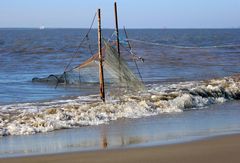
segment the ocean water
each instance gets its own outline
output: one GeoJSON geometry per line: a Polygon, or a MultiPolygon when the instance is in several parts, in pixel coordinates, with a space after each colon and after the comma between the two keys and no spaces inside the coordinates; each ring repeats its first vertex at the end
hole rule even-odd
{"type": "MultiPolygon", "coordinates": [[[[34,29],[0,29],[0,137],[0,157],[22,155],[38,154],[101,149],[102,142],[109,141],[105,146],[111,148],[163,144],[185,140],[191,140],[197,138],[239,132],[239,120],[240,78],[239,74],[240,70],[240,29],[132,29],[128,31],[135,54],[144,58],[144,62],[137,62],[147,90],[136,95],[127,94],[120,97],[113,96],[108,92],[106,104],[100,103],[98,95],[98,86],[90,84],[78,85],[60,85],[56,88],[55,84],[37,83],[32,83],[32,77],[45,77],[51,74],[61,74],[74,53],[87,29],[48,29],[44,30],[34,29]],[[34,143],[37,139],[42,143],[34,143]],[[71,140],[66,139],[70,134],[71,140]],[[136,127],[139,130],[131,130],[136,127]],[[79,139],[74,138],[76,134],[79,139]]],[[[90,57],[92,52],[81,48],[73,60],[73,66],[78,64],[90,57]]],[[[97,51],[97,33],[94,29],[89,36],[90,40],[83,45],[87,49],[90,45],[93,53],[97,51]]],[[[114,30],[103,30],[104,38],[109,38],[114,30]]],[[[127,54],[122,48],[124,57],[128,58],[127,54]]],[[[136,72],[130,60],[129,66],[136,72]]],[[[122,40],[124,38],[123,31],[120,31],[122,40]]]]}
{"type": "MultiPolygon", "coordinates": [[[[48,29],[44,30],[32,29],[1,29],[0,32],[0,89],[0,104],[20,103],[61,98],[72,96],[85,95],[97,93],[98,89],[85,86],[79,89],[68,87],[58,87],[58,89],[51,85],[37,84],[31,82],[33,77],[45,77],[51,74],[59,74],[63,73],[65,67],[73,55],[81,40],[86,32],[84,29],[48,29]]],[[[194,46],[206,46],[227,45],[231,44],[239,46],[222,48],[202,49],[183,49],[167,47],[154,46],[132,42],[132,45],[137,54],[145,59],[144,63],[139,62],[139,67],[145,82],[160,83],[164,81],[186,81],[210,79],[216,77],[224,77],[239,72],[239,58],[240,30],[237,29],[215,30],[139,30],[128,30],[129,38],[170,45],[194,46]]],[[[81,49],[79,53],[73,61],[77,64],[92,56],[87,50],[81,49]]],[[[89,34],[92,50],[96,52],[97,44],[96,29],[89,34]]],[[[107,38],[111,36],[113,30],[104,30],[103,35],[107,38]]],[[[88,43],[85,43],[84,47],[88,47],[88,43]]],[[[123,31],[121,31],[123,37],[123,31]]]]}

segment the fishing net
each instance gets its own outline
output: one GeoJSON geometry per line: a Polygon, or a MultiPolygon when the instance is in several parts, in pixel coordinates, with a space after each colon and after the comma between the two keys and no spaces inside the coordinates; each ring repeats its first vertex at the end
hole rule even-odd
{"type": "MultiPolygon", "coordinates": [[[[108,42],[104,41],[105,47],[102,49],[103,53],[103,62],[104,80],[106,85],[110,85],[114,87],[115,86],[119,88],[126,88],[137,91],[145,89],[142,82],[133,72],[129,67],[127,63],[117,52],[115,47],[108,42]]],[[[99,59],[97,53],[83,63],[71,69],[66,71],[61,75],[51,75],[46,78],[34,78],[33,81],[36,82],[46,82],[55,83],[70,84],[99,83],[99,59]]]]}

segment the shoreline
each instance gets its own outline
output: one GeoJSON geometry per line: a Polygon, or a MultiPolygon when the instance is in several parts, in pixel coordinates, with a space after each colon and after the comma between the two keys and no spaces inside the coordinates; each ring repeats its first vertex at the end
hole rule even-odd
{"type": "Polygon", "coordinates": [[[166,162],[164,163],[179,162],[191,163],[193,162],[197,163],[208,162],[215,163],[236,162],[240,162],[240,156],[238,151],[240,150],[240,134],[235,134],[233,135],[219,136],[207,138],[203,140],[199,140],[185,143],[157,146],[152,147],[132,148],[121,149],[105,150],[86,152],[78,152],[57,154],[37,156],[22,157],[8,158],[1,158],[0,163],[44,163],[62,163],[66,162],[70,163],[81,162],[92,163],[96,162],[101,163],[109,163],[114,161],[115,163],[126,162],[130,163],[147,162],[166,162]]]}

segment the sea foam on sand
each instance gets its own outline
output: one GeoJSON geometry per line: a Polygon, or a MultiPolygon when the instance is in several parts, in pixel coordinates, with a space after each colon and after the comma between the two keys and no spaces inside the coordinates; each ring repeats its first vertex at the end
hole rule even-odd
{"type": "Polygon", "coordinates": [[[132,95],[124,95],[120,97],[112,97],[105,103],[100,102],[96,96],[83,96],[76,99],[68,100],[62,100],[49,102],[17,104],[0,106],[0,136],[33,134],[43,132],[47,132],[62,129],[79,127],[89,125],[97,125],[106,123],[121,118],[138,118],[148,116],[157,115],[163,113],[181,112],[185,110],[201,108],[217,103],[222,103],[229,100],[236,100],[240,99],[240,75],[236,75],[234,76],[197,82],[183,82],[175,84],[169,84],[161,85],[157,84],[149,85],[147,91],[132,95]]]}

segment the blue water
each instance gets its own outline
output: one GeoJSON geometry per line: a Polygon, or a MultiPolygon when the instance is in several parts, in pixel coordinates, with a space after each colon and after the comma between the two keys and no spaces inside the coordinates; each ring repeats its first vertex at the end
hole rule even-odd
{"type": "MultiPolygon", "coordinates": [[[[45,77],[51,74],[59,74],[63,73],[65,67],[70,60],[84,35],[87,29],[48,29],[44,30],[34,29],[0,29],[0,104],[18,103],[21,102],[44,101],[53,99],[66,98],[70,96],[74,96],[92,94],[98,92],[98,88],[90,86],[77,87],[59,86],[56,90],[54,85],[38,84],[30,82],[33,77],[45,77]]],[[[232,47],[200,49],[187,49],[156,46],[134,42],[132,44],[134,51],[145,59],[144,63],[138,62],[145,83],[177,82],[182,81],[210,79],[208,78],[228,76],[235,73],[240,72],[239,62],[240,63],[240,29],[156,29],[148,30],[132,29],[128,30],[129,38],[169,45],[191,46],[195,47],[225,45],[238,45],[232,47]]],[[[81,47],[73,61],[73,66],[79,64],[84,60],[91,56],[91,52],[81,47]]],[[[90,44],[93,53],[97,51],[97,34],[95,29],[89,35],[90,41],[84,43],[83,47],[88,48],[90,44]]],[[[105,38],[109,38],[114,30],[104,30],[103,34],[105,38]]],[[[124,38],[123,31],[120,31],[122,39],[124,38]]]]}
{"type": "MultiPolygon", "coordinates": [[[[64,130],[25,136],[9,136],[0,138],[0,157],[6,157],[53,153],[77,151],[96,150],[104,148],[120,148],[149,146],[167,144],[199,139],[211,136],[240,133],[240,123],[239,119],[240,111],[240,105],[239,101],[231,101],[226,103],[213,105],[197,110],[185,111],[181,113],[176,113],[162,114],[157,116],[138,119],[123,119],[112,122],[108,125],[82,127],[76,129],[64,130]]],[[[77,96],[94,94],[98,93],[98,87],[94,85],[73,86],[65,85],[59,85],[56,89],[54,84],[32,83],[31,81],[33,77],[45,77],[51,74],[61,74],[78,46],[87,29],[48,29],[44,30],[34,29],[0,29],[0,106],[7,104],[33,102],[49,101],[57,99],[69,99],[77,96]]],[[[210,48],[177,48],[166,46],[161,46],[137,42],[131,42],[134,49],[134,52],[145,59],[145,63],[138,63],[143,79],[146,84],[176,83],[183,81],[205,80],[220,77],[230,76],[240,72],[240,29],[145,29],[143,30],[137,29],[128,30],[129,38],[148,42],[170,45],[188,47],[206,47],[213,46],[210,48]],[[214,47],[219,45],[233,45],[224,47],[214,47]]],[[[79,64],[86,59],[91,56],[91,52],[80,48],[80,50],[74,58],[72,66],[79,64]]],[[[90,43],[93,52],[97,52],[97,34],[95,30],[89,34],[90,40],[89,44],[86,42],[82,47],[88,48],[90,43]]],[[[104,30],[103,35],[107,38],[112,35],[113,30],[104,30]]],[[[123,48],[122,50],[123,55],[128,57],[123,48]]],[[[124,31],[120,31],[122,39],[124,31]]],[[[132,66],[132,62],[128,63],[132,66]]]]}

